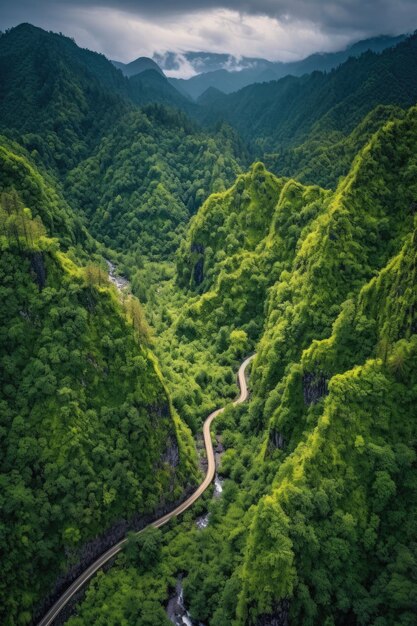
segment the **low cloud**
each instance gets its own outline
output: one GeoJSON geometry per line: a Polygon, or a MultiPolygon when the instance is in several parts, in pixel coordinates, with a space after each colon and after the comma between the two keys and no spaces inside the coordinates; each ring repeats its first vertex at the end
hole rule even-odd
{"type": "Polygon", "coordinates": [[[129,61],[141,55],[150,56],[170,50],[178,54],[178,67],[172,70],[173,75],[188,77],[196,71],[181,54],[186,51],[226,52],[236,57],[247,56],[286,61],[299,59],[317,51],[331,51],[339,49],[358,39],[380,34],[396,34],[413,31],[417,24],[417,2],[413,0],[347,0],[258,0],[254,1],[222,0],[176,0],[175,4],[170,0],[123,0],[116,2],[109,0],[79,0],[72,2],[65,0],[39,0],[35,3],[31,0],[2,0],[0,7],[0,28],[7,28],[24,21],[74,37],[78,44],[104,53],[110,58],[123,61],[129,61]]]}

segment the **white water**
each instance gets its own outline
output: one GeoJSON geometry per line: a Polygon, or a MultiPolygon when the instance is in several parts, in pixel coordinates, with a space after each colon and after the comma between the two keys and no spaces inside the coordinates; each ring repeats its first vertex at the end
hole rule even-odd
{"type": "Polygon", "coordinates": [[[215,486],[214,495],[218,497],[222,492],[223,490],[222,482],[219,477],[217,473],[216,472],[214,484],[215,486]]]}
{"type": "MultiPolygon", "coordinates": [[[[222,494],[223,488],[223,481],[219,477],[216,472],[214,483],[214,491],[213,495],[216,499],[222,494]]],[[[206,513],[196,519],[196,524],[199,529],[203,529],[207,527],[209,523],[210,514],[206,513]]]]}
{"type": "Polygon", "coordinates": [[[207,527],[209,522],[209,513],[204,514],[206,515],[201,516],[196,520],[196,524],[199,529],[203,529],[207,527]]]}
{"type": "Polygon", "coordinates": [[[181,582],[181,578],[179,578],[177,582],[176,591],[176,596],[170,599],[168,607],[168,616],[171,622],[176,626],[194,626],[193,622],[189,613],[184,606],[183,589],[181,582]]]}
{"type": "Polygon", "coordinates": [[[193,626],[193,624],[191,620],[191,618],[188,612],[185,608],[183,598],[183,589],[181,584],[181,586],[178,601],[179,606],[184,610],[184,615],[182,615],[182,624],[186,626],[193,626]]]}
{"type": "Polygon", "coordinates": [[[125,289],[130,285],[127,279],[116,274],[116,266],[111,261],[106,259],[106,261],[108,268],[109,275],[109,279],[116,287],[120,291],[125,289]]]}

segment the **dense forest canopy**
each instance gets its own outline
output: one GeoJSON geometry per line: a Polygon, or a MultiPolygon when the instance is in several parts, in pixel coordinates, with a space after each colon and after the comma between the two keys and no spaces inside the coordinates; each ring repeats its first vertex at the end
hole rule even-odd
{"type": "Polygon", "coordinates": [[[73,40],[23,23],[0,36],[0,538],[3,574],[0,585],[0,621],[7,626],[34,624],[63,589],[107,547],[178,502],[200,482],[204,465],[198,433],[207,414],[237,397],[235,372],[242,358],[256,351],[250,374],[251,402],[227,409],[214,421],[223,487],[220,498],[209,493],[179,521],[130,537],[112,569],[95,577],[67,624],[71,626],[114,625],[159,626],[170,623],[165,608],[180,579],[190,618],[207,626],[414,626],[417,609],[417,222],[417,91],[416,34],[381,52],[369,51],[332,69],[249,86],[228,96],[212,89],[194,103],[154,69],[127,78],[105,56],[79,48],[73,40]],[[199,514],[208,514],[205,525],[195,523],[199,514]],[[124,275],[117,288],[114,272],[124,275]]]}

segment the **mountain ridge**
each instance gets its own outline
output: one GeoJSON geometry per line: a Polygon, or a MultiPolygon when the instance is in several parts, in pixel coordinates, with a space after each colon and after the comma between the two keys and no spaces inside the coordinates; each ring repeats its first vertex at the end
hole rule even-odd
{"type": "MultiPolygon", "coordinates": [[[[234,92],[250,84],[268,82],[282,78],[288,75],[300,76],[316,71],[329,71],[344,62],[350,57],[357,57],[369,50],[376,52],[381,52],[387,48],[393,47],[405,39],[408,35],[391,36],[380,36],[358,41],[339,51],[333,52],[314,53],[305,58],[298,61],[286,62],[276,62],[258,58],[234,57],[230,55],[221,55],[233,60],[224,59],[222,66],[215,69],[204,69],[204,65],[196,67],[197,75],[187,79],[173,78],[169,79],[173,85],[187,92],[192,98],[197,99],[210,86],[214,87],[225,93],[234,92]],[[234,64],[236,69],[232,70],[234,64]]],[[[184,57],[188,61],[188,53],[184,53],[184,57]]],[[[207,53],[193,53],[202,56],[207,53]]]]}
{"type": "Polygon", "coordinates": [[[7,626],[31,624],[42,601],[78,567],[84,568],[100,551],[161,506],[173,502],[199,479],[193,435],[223,400],[236,398],[236,365],[252,353],[249,405],[228,406],[215,420],[221,489],[213,499],[210,491],[181,520],[128,539],[113,568],[96,576],[67,625],[124,624],[169,626],[166,607],[175,589],[191,620],[213,626],[392,626],[415,626],[417,590],[417,370],[417,34],[379,53],[369,51],[331,70],[254,85],[228,95],[211,88],[196,104],[181,95],[153,68],[128,79],[103,56],[78,48],[72,40],[24,24],[0,37],[0,403],[0,544],[4,576],[0,580],[0,620],[7,626]],[[121,292],[109,283],[108,267],[124,278],[121,292]]]}
{"type": "Polygon", "coordinates": [[[111,62],[116,68],[121,70],[123,74],[129,78],[133,76],[141,73],[148,70],[153,70],[163,75],[164,75],[162,70],[157,63],[150,58],[142,56],[128,63],[123,63],[115,60],[111,60],[111,62]]]}

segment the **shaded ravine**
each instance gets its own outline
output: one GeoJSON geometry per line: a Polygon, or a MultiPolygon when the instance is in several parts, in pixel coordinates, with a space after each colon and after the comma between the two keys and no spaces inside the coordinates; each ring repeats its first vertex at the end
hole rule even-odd
{"type": "MultiPolygon", "coordinates": [[[[225,406],[211,413],[206,419],[203,426],[203,434],[208,464],[206,475],[203,481],[192,495],[171,511],[148,525],[136,534],[142,533],[147,528],[151,527],[158,528],[163,526],[174,517],[178,516],[194,504],[197,499],[201,496],[211,483],[215,475],[216,463],[211,437],[210,428],[213,421],[218,415],[224,411],[225,406]]],[[[84,586],[93,576],[94,574],[118,554],[123,548],[128,538],[124,538],[109,549],[91,564],[68,588],[55,603],[42,619],[38,622],[38,626],[50,626],[58,616],[62,610],[69,602],[84,586]]],[[[236,405],[245,402],[248,396],[248,391],[245,374],[246,368],[255,355],[252,355],[244,360],[239,369],[238,374],[238,381],[240,389],[240,396],[231,404],[236,405]]]]}

